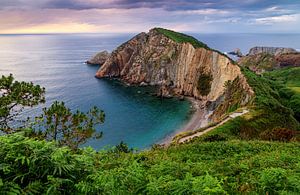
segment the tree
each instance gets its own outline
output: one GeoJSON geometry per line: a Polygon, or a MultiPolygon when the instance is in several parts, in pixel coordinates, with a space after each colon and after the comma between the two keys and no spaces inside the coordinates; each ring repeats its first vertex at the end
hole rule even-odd
{"type": "Polygon", "coordinates": [[[11,74],[8,76],[2,76],[0,79],[0,131],[6,133],[10,133],[15,132],[17,128],[12,129],[9,125],[11,121],[15,120],[17,115],[26,107],[31,107],[41,103],[45,102],[44,93],[45,95],[45,89],[41,87],[30,82],[21,82],[15,81],[13,75],[11,74]]]}
{"type": "Polygon", "coordinates": [[[85,113],[81,112],[78,110],[73,114],[70,109],[65,106],[64,102],[59,102],[55,101],[49,108],[44,108],[42,116],[36,117],[35,125],[33,125],[33,130],[34,135],[40,137],[49,141],[56,141],[62,146],[68,146],[74,150],[78,148],[79,145],[84,143],[91,137],[99,139],[102,135],[102,132],[96,134],[96,126],[103,123],[105,119],[105,115],[103,111],[98,109],[97,107],[94,107],[85,113]]]}

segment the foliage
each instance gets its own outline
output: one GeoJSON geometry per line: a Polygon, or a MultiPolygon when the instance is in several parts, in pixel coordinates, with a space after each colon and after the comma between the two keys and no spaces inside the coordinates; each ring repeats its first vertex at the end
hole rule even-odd
{"type": "Polygon", "coordinates": [[[209,94],[211,90],[211,83],[213,79],[212,75],[204,72],[202,69],[200,72],[200,74],[198,79],[197,88],[199,91],[201,95],[205,96],[209,94]]]}
{"type": "Polygon", "coordinates": [[[173,146],[166,149],[160,148],[134,153],[115,153],[111,151],[104,151],[96,152],[90,148],[79,149],[75,152],[66,147],[58,147],[55,142],[47,142],[24,137],[20,132],[16,134],[1,136],[0,141],[1,146],[0,151],[0,194],[14,193],[19,194],[235,194],[242,193],[263,194],[276,192],[284,192],[288,194],[296,194],[300,189],[299,181],[300,177],[300,165],[299,160],[300,156],[299,143],[288,143],[253,141],[248,142],[240,141],[195,142],[181,145],[173,146]]]}
{"type": "Polygon", "coordinates": [[[191,43],[194,47],[195,48],[201,48],[210,49],[207,45],[199,41],[193,37],[185,34],[169,30],[161,28],[156,28],[154,29],[161,33],[174,41],[180,43],[191,43]]]}
{"type": "Polygon", "coordinates": [[[32,132],[34,136],[37,136],[44,139],[48,141],[58,141],[59,145],[64,146],[68,146],[73,149],[77,149],[79,145],[84,144],[90,137],[99,138],[103,135],[101,133],[96,134],[96,125],[100,124],[104,122],[105,116],[104,112],[96,107],[94,107],[86,113],[84,113],[78,110],[73,114],[70,109],[66,107],[64,103],[55,101],[49,108],[44,108],[42,116],[36,117],[35,130],[32,132]]]}
{"type": "Polygon", "coordinates": [[[270,80],[263,76],[259,76],[252,72],[246,68],[242,68],[243,73],[246,77],[249,84],[253,89],[255,91],[255,95],[254,104],[258,112],[260,116],[255,118],[262,121],[262,117],[266,117],[265,120],[274,123],[273,126],[271,123],[269,129],[276,127],[285,127],[290,129],[295,130],[299,127],[299,123],[295,120],[294,116],[293,108],[289,106],[291,99],[293,93],[282,85],[275,81],[270,80]]]}
{"type": "Polygon", "coordinates": [[[294,138],[295,138],[298,133],[299,133],[298,131],[294,131],[284,128],[275,128],[271,131],[267,131],[262,133],[261,138],[265,140],[276,141],[290,141],[294,138]]]}
{"type": "Polygon", "coordinates": [[[24,107],[31,107],[36,105],[45,101],[44,92],[45,94],[45,89],[39,86],[32,83],[15,81],[13,75],[3,76],[0,79],[0,128],[1,132],[10,133],[17,129],[13,129],[8,125],[11,121],[15,120],[16,116],[21,112],[24,107]]]}
{"type": "Polygon", "coordinates": [[[191,36],[181,33],[166,29],[162,28],[155,28],[156,31],[160,33],[178,43],[188,43],[192,44],[194,48],[203,48],[217,53],[223,56],[224,56],[229,59],[232,64],[236,64],[235,63],[233,60],[223,53],[217,50],[210,48],[204,43],[191,36]]]}
{"type": "Polygon", "coordinates": [[[240,64],[245,67],[249,67],[252,70],[258,71],[269,70],[273,70],[276,66],[276,60],[274,55],[267,53],[261,53],[259,54],[247,56],[242,57],[239,61],[239,65],[240,64]]]}
{"type": "Polygon", "coordinates": [[[288,99],[285,103],[285,105],[292,109],[294,113],[295,118],[299,121],[300,121],[300,73],[300,67],[294,67],[292,68],[286,68],[277,70],[270,72],[265,72],[264,76],[269,79],[281,86],[282,89],[279,91],[284,94],[285,94],[285,98],[288,99]]]}

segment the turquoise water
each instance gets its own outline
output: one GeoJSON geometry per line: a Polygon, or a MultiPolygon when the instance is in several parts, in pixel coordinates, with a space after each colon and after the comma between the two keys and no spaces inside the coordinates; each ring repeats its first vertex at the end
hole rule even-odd
{"type": "MultiPolygon", "coordinates": [[[[104,135],[102,139],[98,140],[91,140],[86,144],[98,149],[108,146],[112,146],[124,141],[131,147],[142,149],[160,141],[168,135],[172,134],[187,122],[190,116],[190,103],[186,101],[179,101],[175,99],[162,100],[152,96],[147,93],[148,89],[135,87],[127,87],[116,81],[102,80],[94,78],[95,73],[99,67],[85,65],[83,62],[97,52],[105,49],[110,51],[120,44],[132,37],[131,35],[75,34],[70,35],[0,35],[0,73],[6,75],[13,73],[17,80],[32,81],[45,87],[47,91],[46,96],[47,103],[33,109],[29,109],[25,111],[24,115],[37,115],[41,112],[41,108],[49,105],[56,100],[64,101],[71,108],[86,111],[91,107],[95,105],[104,110],[106,114],[106,120],[104,124],[99,127],[99,131],[103,131],[104,135]]],[[[294,34],[195,34],[194,36],[206,43],[211,47],[219,50],[225,52],[231,51],[236,48],[240,48],[245,54],[251,47],[259,45],[264,46],[279,46],[292,47],[298,49],[300,48],[300,34],[294,34]]]]}
{"type": "Polygon", "coordinates": [[[17,80],[32,81],[45,87],[46,89],[46,104],[33,109],[26,110],[24,115],[38,115],[41,111],[41,107],[48,106],[55,100],[63,101],[72,109],[78,109],[86,111],[91,107],[95,105],[105,111],[106,117],[105,123],[99,127],[99,131],[103,131],[103,138],[98,140],[91,140],[84,145],[90,145],[96,149],[100,149],[106,146],[112,146],[124,141],[131,147],[142,149],[148,147],[162,139],[182,126],[188,120],[190,109],[190,104],[186,101],[179,101],[176,99],[168,99],[162,100],[149,94],[145,88],[129,87],[123,85],[116,81],[100,80],[94,77],[98,67],[85,65],[83,62],[96,52],[105,49],[111,50],[129,38],[129,35],[123,36],[79,35],[20,35],[16,36],[0,36],[0,73],[6,75],[13,73],[17,80]]]}

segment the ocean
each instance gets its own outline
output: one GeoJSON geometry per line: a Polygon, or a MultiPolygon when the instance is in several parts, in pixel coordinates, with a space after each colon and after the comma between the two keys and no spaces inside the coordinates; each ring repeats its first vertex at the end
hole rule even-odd
{"type": "MultiPolygon", "coordinates": [[[[63,101],[73,110],[79,109],[85,112],[94,105],[105,111],[106,117],[104,124],[97,127],[97,131],[103,131],[103,137],[98,140],[90,140],[83,146],[90,146],[98,150],[111,147],[123,141],[133,148],[138,149],[145,149],[162,140],[186,124],[191,116],[191,104],[187,101],[180,101],[176,98],[170,99],[162,99],[152,96],[148,88],[136,87],[128,87],[117,81],[98,79],[94,77],[98,67],[84,64],[86,60],[96,53],[103,50],[111,51],[117,46],[131,38],[134,34],[49,34],[35,35],[26,34],[22,35],[0,35],[0,75],[9,75],[11,72],[18,81],[31,81],[46,88],[46,103],[24,111],[21,116],[36,116],[40,114],[43,107],[49,107],[54,100],[63,101]]],[[[227,52],[240,48],[244,54],[253,46],[275,46],[300,48],[300,34],[191,34],[212,48],[227,52]]]]}

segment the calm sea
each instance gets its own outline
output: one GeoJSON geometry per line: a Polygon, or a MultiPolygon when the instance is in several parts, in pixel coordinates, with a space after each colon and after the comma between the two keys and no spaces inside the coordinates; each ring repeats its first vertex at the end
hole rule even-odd
{"type": "MultiPolygon", "coordinates": [[[[23,115],[28,115],[33,116],[41,113],[41,108],[50,105],[54,100],[64,101],[72,110],[79,109],[86,112],[91,106],[97,106],[105,111],[106,115],[106,119],[104,124],[98,127],[98,130],[103,132],[103,138],[99,140],[91,140],[84,144],[99,149],[115,145],[123,141],[131,147],[142,149],[150,146],[182,127],[189,119],[191,111],[189,102],[175,99],[162,100],[151,96],[146,88],[128,87],[123,85],[115,81],[101,80],[94,78],[95,73],[99,67],[85,65],[84,62],[95,53],[102,50],[112,50],[117,46],[132,37],[134,35],[82,34],[77,34],[57,35],[0,35],[0,71],[1,75],[13,74],[17,80],[31,81],[46,88],[46,103],[35,108],[26,110],[23,115]]],[[[224,52],[230,51],[236,48],[240,48],[244,53],[254,46],[282,46],[287,47],[300,48],[300,34],[193,34],[197,38],[206,43],[211,47],[224,52]]]]}

